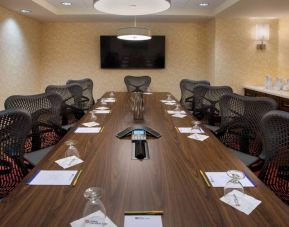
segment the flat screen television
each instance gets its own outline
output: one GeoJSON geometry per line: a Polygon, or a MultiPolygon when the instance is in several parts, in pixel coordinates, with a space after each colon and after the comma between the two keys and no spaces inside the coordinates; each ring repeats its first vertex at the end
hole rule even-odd
{"type": "Polygon", "coordinates": [[[165,68],[165,36],[153,36],[151,40],[141,41],[127,41],[118,39],[116,36],[100,36],[101,62],[101,68],[106,69],[161,69],[165,68]]]}

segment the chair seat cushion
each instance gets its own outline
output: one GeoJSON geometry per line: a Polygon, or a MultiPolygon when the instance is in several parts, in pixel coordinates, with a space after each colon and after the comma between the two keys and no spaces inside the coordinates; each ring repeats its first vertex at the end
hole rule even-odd
{"type": "Polygon", "coordinates": [[[237,151],[232,149],[229,150],[236,156],[247,166],[248,166],[252,164],[260,158],[258,157],[254,156],[247,154],[246,154],[242,152],[237,151]]]}
{"type": "Polygon", "coordinates": [[[218,126],[207,125],[206,123],[205,127],[206,127],[213,132],[215,132],[221,128],[218,126]]]}
{"type": "Polygon", "coordinates": [[[28,153],[24,154],[24,158],[30,163],[35,166],[36,165],[51,151],[54,146],[51,146],[49,147],[35,151],[28,153]]]}
{"type": "Polygon", "coordinates": [[[72,123],[74,124],[63,125],[62,128],[66,130],[70,130],[72,128],[76,126],[76,123],[72,123]]]}

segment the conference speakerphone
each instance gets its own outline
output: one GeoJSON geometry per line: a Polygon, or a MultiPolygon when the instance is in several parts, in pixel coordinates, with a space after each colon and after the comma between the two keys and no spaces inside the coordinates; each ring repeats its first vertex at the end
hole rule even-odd
{"type": "Polygon", "coordinates": [[[149,152],[147,140],[147,134],[157,138],[161,137],[160,136],[160,134],[150,128],[142,126],[134,126],[136,127],[131,127],[124,130],[116,135],[119,138],[123,138],[129,135],[131,135],[132,147],[132,159],[145,160],[149,159],[149,152]]]}

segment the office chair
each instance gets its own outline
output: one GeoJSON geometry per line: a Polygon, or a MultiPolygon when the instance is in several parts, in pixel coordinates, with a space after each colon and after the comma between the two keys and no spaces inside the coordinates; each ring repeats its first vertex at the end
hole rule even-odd
{"type": "Polygon", "coordinates": [[[42,93],[44,94],[37,94],[39,95],[23,96],[17,95],[8,97],[5,101],[5,109],[20,109],[25,110],[31,115],[32,123],[32,128],[31,133],[28,137],[25,146],[25,150],[26,152],[25,157],[32,165],[36,165],[41,159],[45,157],[56,143],[65,135],[66,131],[61,126],[61,113],[62,97],[55,93],[51,94],[42,93]]]}
{"type": "Polygon", "coordinates": [[[289,205],[289,126],[289,113],[275,110],[268,113],[264,116],[261,122],[261,129],[263,134],[264,148],[266,160],[264,165],[260,173],[259,177],[278,197],[288,205],[289,205]]]}
{"type": "Polygon", "coordinates": [[[128,92],[143,92],[147,91],[148,88],[151,82],[151,77],[147,76],[142,76],[138,77],[132,76],[126,76],[124,79],[124,81],[126,85],[128,92]]]}
{"type": "Polygon", "coordinates": [[[264,115],[270,111],[277,109],[277,103],[273,99],[265,97],[251,97],[243,96],[235,94],[228,94],[221,97],[220,104],[221,124],[220,128],[216,133],[223,144],[224,144],[234,150],[236,155],[247,165],[254,163],[262,152],[261,120],[264,115]]]}
{"type": "Polygon", "coordinates": [[[193,91],[194,95],[194,116],[198,118],[199,119],[203,119],[208,122],[209,125],[214,126],[215,126],[216,123],[220,123],[220,108],[219,103],[222,96],[226,94],[232,94],[233,92],[232,88],[227,86],[218,86],[200,85],[196,85],[193,91]]]}
{"type": "Polygon", "coordinates": [[[83,100],[82,93],[82,87],[78,84],[69,84],[65,85],[51,85],[47,86],[45,91],[47,94],[51,94],[55,93],[59,94],[62,98],[63,102],[62,103],[61,112],[62,120],[62,124],[66,129],[79,120],[85,113],[83,108],[82,110],[83,104],[81,103],[85,103],[89,100],[87,99],[83,100]]]}
{"type": "Polygon", "coordinates": [[[14,189],[16,185],[20,182],[28,172],[28,171],[24,163],[24,145],[27,137],[31,129],[32,121],[29,113],[25,111],[19,110],[6,110],[0,112],[0,198],[5,197],[8,193],[14,189]]]}
{"type": "Polygon", "coordinates": [[[80,80],[68,80],[66,83],[67,85],[72,84],[79,84],[82,88],[82,95],[83,97],[88,99],[87,102],[80,102],[81,108],[81,109],[85,110],[89,110],[95,103],[95,101],[93,95],[93,82],[91,79],[87,78],[80,80]]]}
{"type": "Polygon", "coordinates": [[[210,82],[205,80],[197,81],[187,79],[183,79],[180,83],[181,94],[181,98],[180,102],[183,107],[190,111],[193,111],[194,107],[194,96],[193,91],[195,86],[198,85],[202,84],[206,85],[210,85],[210,82]]]}

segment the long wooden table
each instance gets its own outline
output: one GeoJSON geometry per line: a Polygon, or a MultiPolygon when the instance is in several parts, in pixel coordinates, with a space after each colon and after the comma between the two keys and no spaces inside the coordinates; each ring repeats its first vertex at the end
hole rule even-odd
{"type": "MultiPolygon", "coordinates": [[[[188,138],[186,134],[179,134],[175,127],[190,126],[193,119],[189,116],[183,119],[172,118],[165,110],[175,108],[161,104],[160,99],[165,99],[167,93],[157,93],[145,96],[145,118],[144,122],[135,123],[129,108],[129,93],[116,93],[117,102],[109,105],[113,112],[108,115],[98,115],[98,120],[104,128],[103,132],[99,134],[76,134],[72,131],[66,135],[49,156],[43,160],[24,180],[28,180],[38,169],[57,170],[61,169],[54,161],[64,156],[67,147],[63,142],[69,139],[75,139],[79,142],[77,146],[84,163],[71,169],[84,169],[77,186],[30,186],[23,182],[6,198],[0,204],[0,226],[10,227],[39,226],[69,226],[69,223],[81,217],[86,201],[83,196],[85,189],[92,186],[102,187],[105,192],[102,200],[106,208],[108,216],[119,226],[123,226],[124,220],[124,211],[131,210],[163,210],[164,214],[162,218],[164,227],[222,226],[289,226],[289,208],[285,205],[245,166],[235,157],[207,130],[206,131],[210,138],[203,142],[195,141],[188,138]],[[261,205],[248,216],[223,203],[219,199],[223,194],[223,188],[208,188],[199,173],[200,169],[206,171],[226,171],[230,169],[237,169],[245,172],[256,184],[257,188],[246,188],[245,192],[262,201],[261,205]],[[131,159],[131,143],[129,139],[120,140],[115,137],[116,133],[128,127],[141,123],[154,129],[161,133],[161,139],[149,139],[150,160],[139,161],[131,159]]],[[[88,121],[90,116],[85,116],[80,123],[88,121]]]]}

